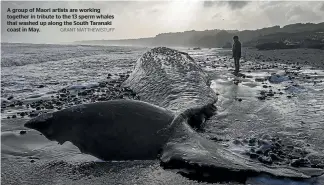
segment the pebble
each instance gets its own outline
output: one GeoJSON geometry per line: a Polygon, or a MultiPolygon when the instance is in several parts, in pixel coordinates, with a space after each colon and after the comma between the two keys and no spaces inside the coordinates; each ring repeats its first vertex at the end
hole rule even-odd
{"type": "Polygon", "coordinates": [[[251,146],[255,146],[256,144],[256,138],[251,138],[249,141],[249,145],[251,146]]]}
{"type": "Polygon", "coordinates": [[[272,157],[260,156],[258,158],[259,161],[265,164],[272,164],[273,162],[271,158],[272,157]]]}
{"type": "Polygon", "coordinates": [[[274,161],[279,161],[283,159],[281,158],[276,154],[272,152],[270,152],[268,153],[269,157],[272,157],[270,158],[274,161]]]}
{"type": "Polygon", "coordinates": [[[22,135],[27,133],[27,131],[23,130],[21,131],[20,132],[21,136],[22,135]]]}
{"type": "Polygon", "coordinates": [[[264,82],[266,80],[262,78],[255,78],[255,81],[258,82],[264,82]]]}
{"type": "Polygon", "coordinates": [[[291,166],[296,167],[307,167],[311,165],[309,160],[308,159],[300,158],[298,159],[293,159],[291,163],[291,166]]]}
{"type": "Polygon", "coordinates": [[[255,159],[259,158],[259,155],[256,153],[249,153],[249,155],[251,159],[255,159]]]}
{"type": "MultiPolygon", "coordinates": [[[[38,100],[32,103],[26,104],[26,108],[34,110],[32,111],[17,113],[22,117],[26,116],[33,117],[38,116],[41,111],[45,109],[50,110],[61,110],[61,109],[80,104],[101,101],[105,101],[113,99],[134,99],[139,100],[140,98],[137,94],[130,89],[121,87],[121,85],[130,75],[122,73],[117,75],[121,78],[112,80],[111,79],[106,81],[100,82],[98,86],[87,88],[83,87],[79,90],[68,90],[65,88],[58,90],[56,94],[51,96],[51,99],[47,100],[38,100]]],[[[22,106],[24,102],[20,101],[12,103],[8,106],[14,107],[17,105],[22,106]]],[[[9,96],[7,100],[13,99],[13,96],[9,96]]],[[[109,72],[108,77],[113,76],[109,72]]],[[[47,85],[40,85],[41,87],[47,85]]],[[[12,117],[8,117],[9,120],[12,117]]]]}
{"type": "Polygon", "coordinates": [[[266,98],[266,96],[258,96],[257,98],[260,100],[265,100],[266,98]]]}
{"type": "Polygon", "coordinates": [[[245,145],[242,143],[243,142],[238,139],[235,139],[233,142],[233,144],[238,145],[245,145]]]}
{"type": "Polygon", "coordinates": [[[39,115],[39,112],[33,111],[35,112],[31,111],[33,112],[30,112],[29,116],[31,117],[35,117],[39,115]]]}

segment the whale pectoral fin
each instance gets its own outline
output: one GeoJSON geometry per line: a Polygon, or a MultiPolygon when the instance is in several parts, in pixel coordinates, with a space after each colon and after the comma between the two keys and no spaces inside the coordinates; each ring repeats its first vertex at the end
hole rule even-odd
{"type": "Polygon", "coordinates": [[[228,150],[222,146],[215,143],[204,138],[197,133],[193,132],[188,132],[181,135],[181,138],[177,137],[169,141],[164,147],[160,158],[162,167],[173,169],[178,169],[180,173],[190,178],[206,181],[225,181],[232,180],[243,182],[245,182],[248,177],[257,176],[261,174],[266,174],[280,178],[305,179],[315,176],[321,175],[324,173],[322,169],[296,168],[285,166],[267,166],[255,161],[243,157],[228,150]]]}

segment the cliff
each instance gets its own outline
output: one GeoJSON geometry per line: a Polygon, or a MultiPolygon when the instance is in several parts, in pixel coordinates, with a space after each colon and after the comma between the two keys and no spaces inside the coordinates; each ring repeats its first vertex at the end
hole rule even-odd
{"type": "Polygon", "coordinates": [[[307,40],[315,40],[320,43],[324,41],[322,41],[324,29],[324,22],[319,24],[309,23],[300,23],[287,25],[282,27],[276,26],[254,30],[245,30],[241,31],[235,30],[217,30],[219,29],[211,30],[197,31],[193,30],[189,31],[173,33],[162,33],[150,38],[115,40],[99,40],[77,41],[76,44],[94,44],[117,45],[125,45],[150,46],[189,47],[203,47],[207,48],[228,46],[228,42],[232,42],[232,38],[234,35],[238,35],[243,46],[255,47],[256,45],[271,42],[281,42],[285,41],[290,42],[297,42],[301,43],[307,40]]]}

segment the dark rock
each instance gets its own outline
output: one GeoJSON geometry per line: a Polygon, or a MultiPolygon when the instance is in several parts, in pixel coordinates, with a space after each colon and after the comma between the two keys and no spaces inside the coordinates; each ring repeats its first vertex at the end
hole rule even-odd
{"type": "Polygon", "coordinates": [[[251,138],[249,141],[249,146],[255,146],[256,144],[256,138],[251,138]]]}
{"type": "Polygon", "coordinates": [[[99,82],[99,87],[106,87],[106,83],[102,82],[100,84],[99,82]]]}
{"type": "Polygon", "coordinates": [[[255,78],[255,81],[258,82],[264,82],[266,80],[262,78],[255,78]]]}
{"type": "Polygon", "coordinates": [[[217,142],[220,141],[224,141],[224,139],[215,137],[211,138],[210,139],[217,142]]]}
{"type": "Polygon", "coordinates": [[[247,144],[249,142],[245,137],[242,141],[242,142],[247,144]]]}
{"type": "Polygon", "coordinates": [[[106,101],[108,99],[106,97],[102,96],[103,97],[99,97],[98,100],[99,101],[106,101]]]}
{"type": "Polygon", "coordinates": [[[35,117],[39,115],[39,112],[33,111],[28,115],[31,117],[35,117]]]}
{"type": "Polygon", "coordinates": [[[266,96],[261,96],[257,97],[259,100],[265,100],[266,98],[266,96]]]}
{"type": "Polygon", "coordinates": [[[256,152],[258,154],[263,154],[263,150],[259,149],[257,149],[256,152]]]}
{"type": "Polygon", "coordinates": [[[83,91],[77,94],[80,96],[86,96],[88,94],[87,91],[83,91]]]}
{"type": "Polygon", "coordinates": [[[274,143],[274,146],[277,148],[281,148],[282,146],[281,145],[278,141],[274,143]]]}
{"type": "Polygon", "coordinates": [[[133,96],[136,96],[136,93],[135,92],[131,92],[132,97],[133,96]]]}
{"type": "Polygon", "coordinates": [[[292,149],[295,147],[292,145],[287,145],[287,148],[292,149]]]}
{"type": "Polygon", "coordinates": [[[267,92],[263,90],[259,93],[262,95],[265,95],[266,93],[267,92]]]}
{"type": "Polygon", "coordinates": [[[67,89],[64,88],[60,90],[60,92],[65,93],[67,92],[67,89]]]}
{"type": "Polygon", "coordinates": [[[250,153],[249,156],[251,159],[256,159],[260,156],[256,153],[250,153]]]}
{"type": "Polygon", "coordinates": [[[15,103],[19,106],[22,106],[23,104],[23,102],[19,101],[18,101],[15,103]]]}
{"type": "Polygon", "coordinates": [[[233,142],[233,144],[238,145],[243,145],[243,144],[239,139],[235,139],[233,142]]]}
{"type": "Polygon", "coordinates": [[[40,85],[36,88],[44,88],[45,86],[44,85],[40,85]]]}
{"type": "Polygon", "coordinates": [[[6,99],[9,100],[10,100],[14,98],[13,96],[10,96],[6,99]]]}
{"type": "Polygon", "coordinates": [[[268,154],[269,158],[270,156],[273,161],[279,161],[283,159],[281,158],[276,154],[272,152],[269,152],[268,154]]]}
{"type": "Polygon", "coordinates": [[[27,133],[27,131],[23,130],[21,131],[20,132],[21,136],[22,135],[27,133]]]}
{"type": "Polygon", "coordinates": [[[49,104],[44,106],[46,107],[44,108],[49,109],[54,109],[54,106],[51,104],[49,104]]]}
{"type": "Polygon", "coordinates": [[[63,103],[59,101],[58,100],[55,104],[58,106],[62,105],[63,103]]]}
{"type": "Polygon", "coordinates": [[[64,94],[59,94],[60,97],[66,97],[68,95],[64,94]]]}
{"type": "Polygon", "coordinates": [[[309,167],[311,165],[309,160],[308,159],[300,158],[298,159],[293,159],[291,163],[291,166],[296,167],[309,167]]]}
{"type": "Polygon", "coordinates": [[[273,162],[271,158],[272,157],[260,156],[258,158],[259,161],[265,164],[272,164],[273,162]]]}
{"type": "Polygon", "coordinates": [[[14,115],[13,114],[12,118],[16,118],[18,116],[14,115]]]}

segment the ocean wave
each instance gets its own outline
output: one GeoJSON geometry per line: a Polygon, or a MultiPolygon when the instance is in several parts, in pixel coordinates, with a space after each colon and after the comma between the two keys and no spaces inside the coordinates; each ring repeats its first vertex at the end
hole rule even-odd
{"type": "Polygon", "coordinates": [[[131,50],[125,50],[125,48],[109,46],[110,47],[100,46],[91,46],[83,45],[77,46],[71,45],[39,44],[23,44],[5,43],[1,43],[2,50],[1,63],[1,67],[22,66],[30,64],[34,64],[52,61],[57,61],[75,58],[91,56],[98,55],[105,55],[113,53],[126,52],[130,52],[131,50]]]}

